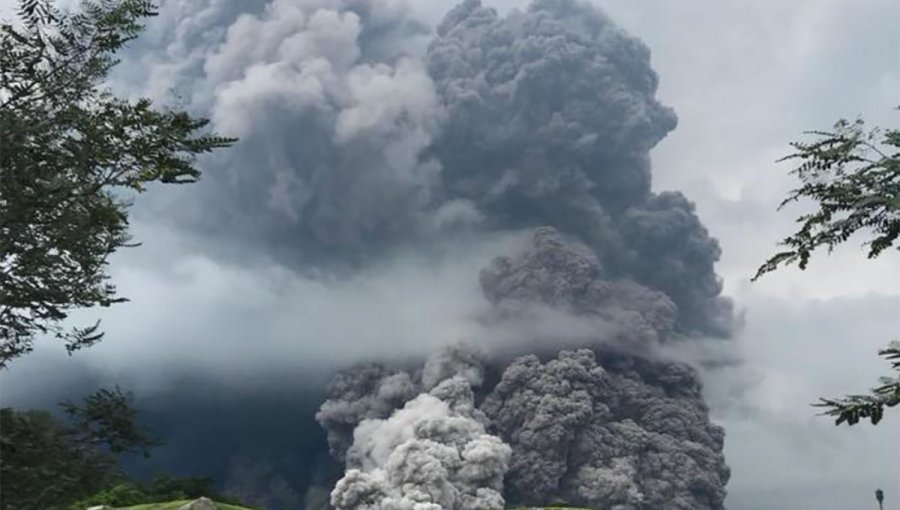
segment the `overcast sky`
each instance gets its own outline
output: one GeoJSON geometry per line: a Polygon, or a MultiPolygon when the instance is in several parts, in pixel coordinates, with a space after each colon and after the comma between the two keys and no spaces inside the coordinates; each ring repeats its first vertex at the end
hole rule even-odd
{"type": "Polygon", "coordinates": [[[723,256],[718,268],[728,292],[746,312],[746,329],[739,340],[760,381],[747,397],[755,409],[744,418],[738,415],[722,416],[727,430],[726,455],[733,472],[729,500],[730,508],[867,508],[876,485],[881,485],[890,500],[887,509],[900,503],[900,417],[895,409],[880,428],[833,429],[829,420],[813,417],[808,404],[818,396],[865,390],[886,367],[874,354],[887,340],[900,337],[900,262],[894,253],[873,261],[867,260],[855,239],[829,258],[818,257],[805,273],[791,268],[750,284],[749,277],[772,250],[775,242],[791,231],[791,221],[803,209],[794,207],[776,213],[775,206],[794,182],[785,175],[790,166],[773,163],[804,130],[828,128],[837,118],[861,116],[880,125],[898,127],[898,113],[890,108],[900,103],[900,4],[894,0],[733,1],[635,2],[599,1],[615,19],[649,45],[660,80],[659,97],[679,113],[679,127],[653,152],[656,188],[679,188],[696,201],[703,221],[722,242],[723,256]]]}
{"type": "MultiPolygon", "coordinates": [[[[708,0],[656,0],[628,1],[596,0],[620,25],[650,46],[653,65],[660,77],[659,99],[676,110],[680,125],[653,152],[655,190],[679,189],[696,202],[701,218],[724,249],[718,270],[747,323],[738,341],[747,361],[738,373],[710,374],[707,387],[715,419],[727,428],[726,457],[733,471],[728,502],[730,509],[858,509],[872,503],[875,487],[884,488],[890,509],[900,504],[900,413],[894,408],[880,427],[835,428],[807,405],[818,397],[866,391],[887,368],[875,354],[890,339],[900,337],[900,260],[895,253],[867,261],[856,238],[831,256],[816,258],[807,271],[783,270],[751,284],[748,279],[791,227],[802,206],[776,212],[775,207],[792,185],[788,165],[774,163],[805,130],[826,128],[839,118],[861,116],[877,124],[897,127],[900,101],[900,2],[893,0],[759,0],[752,2],[708,0]]],[[[402,304],[404,284],[412,288],[429,269],[421,264],[421,274],[383,272],[383,276],[365,279],[366,291],[315,297],[320,290],[306,282],[293,282],[276,268],[265,268],[266,281],[280,283],[280,294],[255,287],[256,277],[235,269],[224,270],[197,246],[147,221],[135,226],[146,246],[117,259],[113,271],[121,291],[133,301],[104,315],[110,338],[129,338],[125,343],[99,345],[88,361],[94,369],[116,374],[124,370],[118,362],[125,358],[162,356],[158,340],[150,340],[145,331],[154,326],[157,336],[171,334],[169,357],[178,358],[177,345],[203,331],[184,331],[187,314],[222,324],[219,341],[241,342],[247,327],[241,324],[249,301],[265,320],[257,334],[279,337],[301,324],[315,336],[318,318],[343,313],[369,321],[407,324],[398,342],[414,343],[431,324],[385,315],[400,307],[438,310],[458,306],[471,290],[458,282],[489,258],[489,254],[461,248],[466,255],[439,276],[442,291],[402,304]],[[171,260],[164,274],[157,269],[160,258],[171,260]],[[371,306],[377,301],[392,302],[392,307],[371,306]]],[[[24,394],[24,381],[61,357],[58,349],[43,349],[1,377],[6,395],[24,394]]],[[[422,0],[415,7],[435,23],[454,2],[443,0],[422,0]]],[[[448,338],[472,333],[452,330],[455,319],[471,311],[457,308],[447,313],[448,338]]],[[[336,331],[323,321],[319,332],[337,336],[360,333],[351,329],[336,331]]],[[[498,0],[492,3],[503,11],[526,2],[498,0]]],[[[292,356],[312,356],[312,350],[301,347],[292,356]]]]}

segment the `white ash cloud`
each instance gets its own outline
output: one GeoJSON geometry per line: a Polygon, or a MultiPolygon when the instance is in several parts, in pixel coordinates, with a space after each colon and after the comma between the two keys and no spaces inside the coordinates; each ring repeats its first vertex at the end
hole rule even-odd
{"type": "MultiPolygon", "coordinates": [[[[440,162],[421,156],[442,121],[442,106],[420,56],[429,28],[411,16],[404,0],[277,0],[236,4],[228,2],[164,2],[160,21],[149,32],[166,49],[162,56],[151,42],[135,47],[135,63],[126,67],[145,80],[144,92],[165,102],[175,101],[212,120],[216,131],[242,139],[233,149],[209,158],[199,204],[195,194],[185,195],[174,205],[190,212],[188,225],[225,242],[251,243],[295,269],[311,270],[312,266],[341,267],[371,260],[375,254],[399,247],[406,238],[431,231],[435,225],[477,219],[463,203],[453,202],[444,210],[431,197],[438,182],[440,162]]],[[[116,77],[127,83],[128,75],[116,77]]]]}
{"type": "MultiPolygon", "coordinates": [[[[331,496],[331,503],[337,510],[386,509],[407,510],[479,510],[505,507],[502,492],[504,475],[508,467],[511,450],[501,439],[488,433],[486,417],[475,406],[472,379],[481,380],[481,364],[471,363],[478,355],[462,347],[454,347],[439,353],[425,365],[426,386],[435,385],[426,393],[422,393],[410,399],[386,418],[362,418],[353,432],[353,442],[346,454],[346,473],[336,484],[331,496]],[[442,369],[452,366],[461,367],[460,373],[442,369]],[[435,373],[446,374],[439,382],[433,377],[435,373]],[[433,366],[442,366],[441,370],[434,371],[433,366]]],[[[333,408],[330,399],[321,409],[333,408]]],[[[326,428],[332,423],[321,419],[326,428]]],[[[346,396],[339,396],[340,401],[347,401],[346,396]]]]}

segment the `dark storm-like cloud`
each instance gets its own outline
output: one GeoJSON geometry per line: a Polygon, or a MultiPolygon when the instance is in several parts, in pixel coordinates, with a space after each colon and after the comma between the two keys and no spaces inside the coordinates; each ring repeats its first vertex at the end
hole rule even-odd
{"type": "Polygon", "coordinates": [[[550,225],[579,238],[594,250],[613,275],[626,276],[668,295],[679,306],[679,327],[690,334],[730,335],[731,305],[720,296],[721,286],[713,270],[720,249],[698,220],[691,203],[678,193],[652,194],[649,150],[677,125],[674,113],[654,98],[658,80],[649,63],[649,50],[637,39],[622,31],[595,7],[577,0],[536,0],[524,12],[514,11],[504,18],[475,0],[467,0],[450,12],[438,28],[438,34],[427,55],[428,68],[446,108],[447,119],[430,150],[443,165],[442,178],[446,195],[473,201],[494,227],[550,225]]]}
{"type": "Polygon", "coordinates": [[[518,502],[539,505],[552,499],[599,508],[646,509],[722,509],[729,472],[722,454],[724,434],[722,429],[710,423],[696,374],[686,367],[679,365],[654,365],[635,359],[614,360],[601,365],[590,350],[561,351],[558,358],[542,364],[536,356],[523,356],[506,368],[500,382],[487,397],[482,407],[501,437],[511,442],[513,454],[507,480],[507,493],[518,502]]]}

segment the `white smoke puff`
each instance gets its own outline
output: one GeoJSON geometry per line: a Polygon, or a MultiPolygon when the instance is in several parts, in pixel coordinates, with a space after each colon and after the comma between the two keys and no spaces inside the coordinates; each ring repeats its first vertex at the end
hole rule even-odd
{"type": "MultiPolygon", "coordinates": [[[[382,419],[388,417],[421,392],[422,388],[406,372],[392,371],[380,365],[370,363],[355,366],[336,374],[328,387],[328,398],[321,406],[315,418],[326,431],[331,454],[336,459],[344,463],[346,451],[353,442],[354,431],[365,419],[382,419]]],[[[473,345],[461,343],[447,346],[434,352],[426,361],[421,373],[421,386],[454,412],[488,423],[483,414],[475,408],[472,387],[480,385],[483,377],[484,352],[473,345]]]]}
{"type": "Polygon", "coordinates": [[[354,439],[352,445],[347,452],[347,467],[357,467],[369,470],[373,469],[386,463],[388,456],[402,443],[413,438],[415,434],[415,426],[423,420],[432,419],[448,416],[450,412],[449,406],[444,402],[428,394],[421,394],[408,402],[399,410],[395,412],[387,419],[366,419],[359,423],[353,434],[354,439]]]}
{"type": "Polygon", "coordinates": [[[371,510],[383,510],[380,504],[381,501],[388,497],[388,489],[382,471],[366,472],[356,469],[349,469],[338,482],[331,494],[331,505],[338,509],[371,510]]]}
{"type": "MultiPolygon", "coordinates": [[[[287,157],[276,165],[270,203],[296,221],[306,217],[303,210],[322,197],[323,193],[311,193],[310,186],[341,172],[359,173],[360,177],[376,178],[380,186],[392,186],[394,194],[423,193],[410,207],[423,204],[437,168],[434,164],[419,164],[418,154],[428,143],[438,117],[437,103],[431,82],[421,65],[405,57],[390,63],[363,62],[359,40],[363,33],[363,19],[347,5],[331,1],[328,9],[317,2],[299,2],[276,0],[259,16],[242,16],[230,27],[225,41],[208,60],[205,69],[216,90],[211,114],[220,131],[242,136],[257,135],[287,126],[272,121],[277,118],[302,125],[304,118],[323,131],[316,134],[331,138],[335,157],[340,158],[344,150],[350,158],[344,164],[334,161],[335,166],[352,165],[345,168],[322,168],[320,163],[287,157]],[[370,153],[366,160],[355,160],[361,149],[370,153]]],[[[333,226],[341,230],[352,229],[357,221],[371,222],[378,210],[370,210],[368,215],[348,215],[349,211],[338,211],[329,207],[328,211],[318,210],[319,219],[339,222],[333,226]]],[[[368,206],[379,207],[388,204],[372,203],[371,189],[366,189],[368,206]]],[[[349,174],[341,178],[341,186],[351,185],[349,174]]],[[[286,156],[288,147],[273,146],[286,156]]],[[[356,210],[367,203],[361,201],[353,205],[356,210]]],[[[332,232],[340,237],[351,232],[332,232]]],[[[279,133],[282,143],[291,143],[279,133]]],[[[295,136],[302,137],[311,134],[299,132],[295,136]]]]}
{"type": "Polygon", "coordinates": [[[607,501],[609,510],[637,510],[642,509],[643,495],[636,483],[637,473],[630,459],[615,458],[610,467],[590,466],[584,466],[576,472],[570,484],[575,490],[580,499],[594,501],[607,501]]]}
{"type": "Polygon", "coordinates": [[[508,466],[512,449],[498,438],[487,433],[483,422],[473,417],[475,410],[471,388],[464,377],[458,375],[443,381],[428,394],[422,394],[410,401],[387,419],[371,419],[362,421],[354,432],[354,443],[347,453],[348,472],[336,485],[332,495],[332,505],[339,510],[370,508],[469,510],[502,508],[504,503],[502,495],[503,478],[508,466]],[[440,397],[450,397],[449,404],[440,397]]]}
{"type": "Polygon", "coordinates": [[[151,70],[155,98],[174,88],[192,111],[212,119],[216,131],[241,138],[232,150],[214,157],[215,170],[201,187],[204,205],[192,212],[193,227],[232,238],[237,234],[247,244],[267,246],[267,252],[294,267],[312,264],[340,270],[393,247],[400,241],[433,230],[437,224],[431,214],[442,205],[433,202],[441,164],[422,155],[442,121],[442,110],[434,86],[421,58],[429,29],[412,17],[406,0],[272,0],[268,2],[164,2],[157,31],[169,57],[154,56],[145,64],[151,70]]]}

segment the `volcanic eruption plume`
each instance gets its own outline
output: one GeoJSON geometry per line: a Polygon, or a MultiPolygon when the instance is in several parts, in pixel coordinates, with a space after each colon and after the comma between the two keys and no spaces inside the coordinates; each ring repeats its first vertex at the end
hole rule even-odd
{"type": "MultiPolygon", "coordinates": [[[[424,154],[441,162],[440,185],[434,196],[471,204],[484,219],[483,229],[535,228],[531,244],[517,253],[498,257],[480,273],[481,289],[500,321],[517,321],[533,307],[549,307],[597,323],[597,336],[579,345],[595,349],[565,350],[546,362],[540,361],[567,343],[565,330],[558,340],[530,348],[540,351],[511,361],[493,387],[475,387],[476,397],[463,399],[468,410],[477,402],[478,421],[512,449],[508,470],[499,446],[488,463],[505,471],[504,495],[515,503],[536,505],[554,501],[621,509],[657,508],[722,509],[729,472],[722,454],[724,431],[710,423],[696,372],[685,365],[643,358],[656,344],[694,341],[695,337],[729,337],[732,325],[731,309],[712,267],[720,252],[696,216],[692,204],[679,193],[651,193],[649,151],[676,123],[674,114],[655,100],[656,76],[649,67],[649,51],[590,5],[572,0],[537,0],[525,11],[502,17],[476,0],[467,0],[452,10],[441,23],[425,59],[447,118],[424,154]]],[[[397,438],[379,463],[355,461],[350,453],[405,422],[404,440],[421,440],[435,417],[411,418],[435,394],[427,388],[401,405],[397,397],[410,395],[407,384],[423,374],[394,373],[341,391],[344,375],[335,380],[336,395],[322,406],[319,418],[349,469],[331,496],[338,508],[364,508],[376,492],[383,508],[393,508],[398,497],[442,508],[472,508],[443,491],[457,464],[442,465],[441,475],[414,482],[384,472],[386,463],[395,471],[410,446],[397,438]],[[342,406],[356,411],[337,419],[334,411],[342,406]]],[[[494,478],[479,490],[497,490],[494,478]]]]}
{"type": "MultiPolygon", "coordinates": [[[[142,92],[162,101],[173,90],[188,109],[210,117],[217,132],[241,137],[235,146],[205,161],[204,182],[163,204],[180,231],[218,249],[239,276],[275,266],[265,281],[277,291],[254,294],[268,311],[253,322],[254,345],[217,339],[207,351],[214,375],[227,360],[242,368],[244,398],[213,405],[206,422],[199,411],[190,423],[234,449],[230,485],[262,505],[266,486],[280,486],[278,505],[308,508],[456,510],[561,502],[610,509],[722,509],[729,473],[722,454],[724,433],[710,421],[697,370],[666,356],[729,340],[735,327],[732,307],[714,270],[720,249],[682,193],[652,191],[650,150],[678,124],[674,111],[658,102],[649,49],[586,0],[538,0],[503,15],[475,0],[454,6],[435,29],[416,17],[406,0],[162,1],[160,18],[124,61],[120,82],[141,81],[142,92]],[[333,368],[341,365],[328,388],[308,374],[333,368]],[[303,315],[280,329],[271,325],[294,313],[303,315]],[[227,429],[224,414],[249,420],[227,429]],[[291,457],[288,441],[302,441],[303,451],[291,457]],[[296,429],[284,434],[284,423],[302,423],[296,429]]],[[[209,456],[180,431],[168,455],[179,467],[209,456]]],[[[189,392],[211,386],[208,374],[197,372],[205,384],[178,385],[176,402],[210,402],[189,392]]],[[[173,412],[162,395],[156,416],[173,412]]],[[[248,278],[248,294],[263,279],[248,278]]]]}

